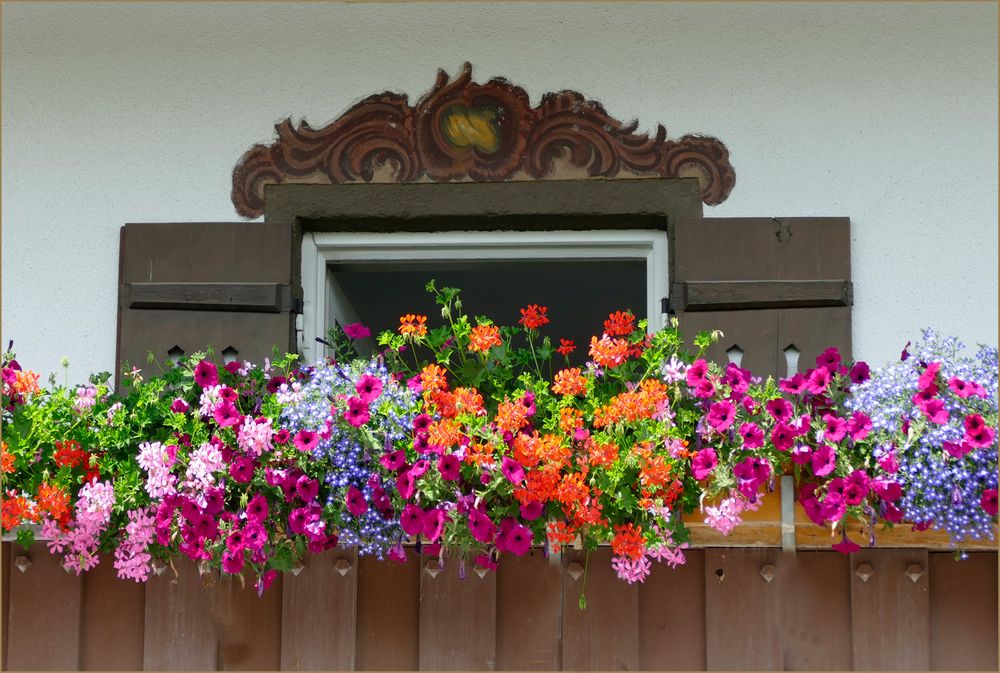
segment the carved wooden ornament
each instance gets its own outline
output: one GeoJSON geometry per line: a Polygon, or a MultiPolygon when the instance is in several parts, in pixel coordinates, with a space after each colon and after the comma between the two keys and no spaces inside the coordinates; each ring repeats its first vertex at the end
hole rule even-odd
{"type": "Polygon", "coordinates": [[[315,130],[303,120],[296,128],[288,118],[276,126],[277,140],[270,145],[255,145],[241,158],[233,172],[232,201],[238,213],[251,219],[263,214],[264,185],[286,183],[339,183],[371,181],[383,167],[391,167],[391,179],[397,182],[473,180],[480,182],[549,178],[557,159],[584,170],[589,176],[610,178],[622,173],[667,177],[698,177],[704,203],[715,206],[726,199],[736,179],[725,145],[716,138],[692,134],[668,141],[665,127],[658,124],[655,137],[635,133],[638,121],[625,124],[609,116],[601,104],[573,91],[547,92],[537,107],[531,107],[526,92],[503,78],[495,78],[482,85],[472,81],[471,64],[465,63],[456,81],[439,69],[434,87],[412,106],[405,94],[385,92],[366,97],[324,128],[315,130]]]}

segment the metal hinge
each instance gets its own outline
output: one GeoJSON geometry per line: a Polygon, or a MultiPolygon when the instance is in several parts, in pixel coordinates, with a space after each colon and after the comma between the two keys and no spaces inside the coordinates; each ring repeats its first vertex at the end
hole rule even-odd
{"type": "Polygon", "coordinates": [[[672,305],[671,301],[669,297],[664,297],[660,299],[661,307],[661,314],[671,315],[675,315],[675,311],[672,305]]]}

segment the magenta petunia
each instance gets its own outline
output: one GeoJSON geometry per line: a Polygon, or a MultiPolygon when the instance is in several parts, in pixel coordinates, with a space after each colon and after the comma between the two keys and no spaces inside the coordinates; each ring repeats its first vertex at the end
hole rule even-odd
{"type": "Polygon", "coordinates": [[[802,465],[810,463],[813,451],[812,447],[801,443],[793,446],[789,453],[793,463],[800,465],[802,465]]]}
{"type": "Polygon", "coordinates": [[[416,461],[409,470],[409,472],[414,479],[417,479],[426,473],[430,466],[428,460],[422,458],[416,461]]]}
{"type": "Polygon", "coordinates": [[[388,513],[392,511],[392,501],[385,489],[380,486],[377,486],[372,489],[371,497],[371,501],[375,508],[385,516],[388,513]]]}
{"type": "Polygon", "coordinates": [[[238,409],[231,401],[225,400],[218,404],[213,411],[213,418],[220,427],[228,427],[236,425],[240,422],[241,416],[238,409]]]}
{"type": "Polygon", "coordinates": [[[408,379],[407,380],[406,384],[409,390],[413,393],[418,395],[423,392],[423,387],[421,379],[419,374],[418,374],[408,379]]]}
{"type": "Polygon", "coordinates": [[[256,493],[249,501],[246,507],[247,520],[260,522],[266,520],[269,514],[269,506],[266,497],[261,493],[256,493]]]}
{"type": "Polygon", "coordinates": [[[415,481],[412,475],[409,471],[404,471],[397,477],[396,482],[397,490],[402,498],[406,500],[410,499],[413,495],[415,490],[415,481]]]}
{"type": "Polygon", "coordinates": [[[401,564],[405,564],[407,560],[407,554],[401,543],[395,545],[388,551],[387,556],[388,559],[401,564]]]}
{"type": "Polygon", "coordinates": [[[445,454],[438,460],[438,469],[443,479],[450,481],[455,481],[459,479],[460,475],[460,459],[454,454],[445,454]]]}
{"type": "Polygon", "coordinates": [[[730,386],[733,396],[748,391],[751,375],[750,371],[742,368],[732,362],[728,364],[723,376],[723,383],[730,386]]]}
{"type": "Polygon", "coordinates": [[[884,506],[884,510],[881,517],[887,522],[896,524],[901,523],[903,518],[901,510],[892,503],[886,502],[884,506]]]}
{"type": "Polygon", "coordinates": [[[479,567],[489,570],[496,571],[498,567],[496,563],[489,554],[482,554],[474,557],[474,563],[479,567]]]}
{"type": "Polygon", "coordinates": [[[304,475],[296,480],[296,493],[301,500],[305,503],[312,503],[316,498],[319,491],[319,481],[304,475]]]}
{"type": "Polygon", "coordinates": [[[879,497],[888,502],[897,502],[902,496],[902,490],[900,484],[895,481],[880,479],[872,479],[870,482],[871,487],[879,497]]]}
{"type": "Polygon", "coordinates": [[[811,372],[807,378],[807,390],[814,395],[818,395],[824,393],[829,385],[831,378],[830,371],[823,367],[819,367],[811,372]]]}
{"type": "Polygon", "coordinates": [[[816,359],[816,367],[825,368],[828,372],[833,373],[837,371],[841,363],[841,356],[837,348],[831,347],[823,351],[816,359]]]}
{"type": "Polygon", "coordinates": [[[963,419],[963,423],[965,431],[963,439],[969,443],[973,448],[982,448],[991,446],[994,442],[996,434],[994,429],[986,425],[982,416],[978,414],[970,414],[963,419]]]}
{"type": "Polygon", "coordinates": [[[245,563],[245,558],[242,550],[234,551],[228,549],[222,553],[222,569],[225,573],[232,574],[238,574],[243,570],[245,563]]]}
{"type": "Polygon", "coordinates": [[[173,400],[170,408],[172,412],[177,413],[185,413],[190,407],[182,398],[177,398],[173,400]]]}
{"type": "Polygon", "coordinates": [[[786,400],[780,398],[776,398],[767,402],[765,406],[768,413],[776,420],[780,422],[786,422],[790,420],[794,412],[792,405],[786,400]]]}
{"type": "Polygon", "coordinates": [[[864,440],[868,435],[872,429],[872,425],[870,417],[866,414],[859,411],[855,411],[847,422],[846,430],[848,435],[853,441],[858,442],[864,440]]]}
{"type": "Polygon", "coordinates": [[[344,417],[353,427],[357,428],[362,426],[370,420],[369,404],[360,398],[351,396],[348,400],[348,406],[344,413],[344,417]]]}
{"type": "Polygon", "coordinates": [[[711,448],[706,448],[697,452],[691,461],[692,472],[696,480],[703,480],[710,474],[717,464],[717,459],[716,452],[711,448]]]}
{"type": "Polygon", "coordinates": [[[831,473],[834,469],[836,465],[836,452],[830,445],[824,444],[816,448],[811,457],[810,463],[814,474],[818,476],[825,476],[831,473]]]}
{"type": "Polygon", "coordinates": [[[272,585],[278,576],[278,570],[272,569],[264,572],[256,583],[255,587],[258,593],[258,596],[262,596],[265,591],[272,585]]]}
{"type": "Polygon", "coordinates": [[[423,413],[414,417],[412,423],[412,427],[415,433],[426,431],[432,422],[432,418],[428,415],[423,413]]]}
{"type": "Polygon", "coordinates": [[[472,509],[469,514],[469,521],[468,525],[473,538],[482,543],[487,544],[491,543],[494,539],[496,532],[496,527],[489,518],[484,513],[476,509],[472,509]]]}
{"type": "Polygon", "coordinates": [[[931,362],[920,376],[917,384],[918,388],[923,389],[928,387],[936,383],[937,376],[941,366],[941,362],[931,362]]]}
{"type": "Polygon", "coordinates": [[[254,471],[254,464],[252,460],[244,456],[237,456],[230,465],[228,471],[231,478],[237,483],[243,484],[247,483],[252,479],[254,471]]]}
{"type": "Polygon", "coordinates": [[[940,390],[936,384],[929,384],[931,385],[921,387],[916,394],[912,396],[911,400],[916,406],[921,406],[936,398],[940,390]]]}
{"type": "Polygon", "coordinates": [[[352,323],[343,327],[344,332],[349,339],[358,339],[370,337],[371,333],[370,329],[361,323],[352,323]]]}
{"type": "Polygon", "coordinates": [[[437,541],[442,534],[447,520],[447,514],[441,509],[436,507],[427,511],[424,516],[423,527],[423,535],[432,543],[437,541]]]}
{"type": "Polygon", "coordinates": [[[994,517],[998,515],[998,490],[994,488],[995,489],[987,489],[983,491],[980,502],[982,509],[988,514],[994,517]]]}
{"type": "Polygon", "coordinates": [[[359,380],[355,386],[356,391],[360,400],[366,404],[369,404],[374,401],[380,396],[383,389],[383,383],[379,378],[365,373],[359,380]]]}
{"type": "Polygon", "coordinates": [[[404,532],[410,536],[415,536],[423,532],[425,515],[423,510],[418,505],[412,504],[407,504],[404,508],[400,516],[400,524],[404,532]]]}
{"type": "Polygon", "coordinates": [[[777,422],[771,432],[771,440],[776,449],[783,451],[789,450],[792,446],[795,438],[797,434],[793,428],[787,424],[782,422],[777,422]]]}
{"type": "Polygon", "coordinates": [[[726,400],[722,400],[711,405],[708,413],[706,419],[709,425],[719,432],[727,430],[733,423],[735,419],[735,408],[733,404],[726,400]]]}
{"type": "Polygon", "coordinates": [[[273,394],[277,393],[281,385],[286,383],[287,381],[286,377],[278,375],[270,377],[266,385],[267,393],[273,394]]]}
{"type": "Polygon", "coordinates": [[[871,378],[870,369],[869,365],[863,361],[857,361],[851,368],[849,374],[850,380],[855,384],[863,383],[871,378]]]}
{"type": "Polygon", "coordinates": [[[535,500],[524,504],[521,504],[519,510],[522,518],[527,521],[532,521],[539,518],[544,513],[544,505],[539,501],[535,500]]]}
{"type": "Polygon", "coordinates": [[[686,372],[686,380],[689,386],[694,387],[701,381],[706,378],[708,370],[708,365],[707,361],[703,359],[697,360],[689,366],[686,372]]]}
{"type": "Polygon", "coordinates": [[[947,423],[949,418],[949,413],[941,399],[936,398],[928,401],[918,406],[924,415],[933,423],[941,425],[947,423]]]}
{"type": "Polygon", "coordinates": [[[832,442],[839,442],[847,435],[847,421],[833,414],[825,414],[822,418],[825,424],[824,435],[825,439],[832,442]]]}
{"type": "Polygon", "coordinates": [[[220,398],[227,401],[235,403],[238,400],[239,396],[236,390],[228,386],[222,386],[218,392],[220,398]]]}
{"type": "Polygon", "coordinates": [[[356,517],[365,513],[368,509],[368,504],[361,490],[354,486],[350,486],[347,491],[345,498],[345,503],[350,514],[356,517]]]}
{"type": "Polygon", "coordinates": [[[319,445],[320,438],[317,433],[307,429],[302,429],[295,434],[293,442],[297,449],[302,452],[311,452],[319,445]]]}
{"type": "Polygon", "coordinates": [[[525,477],[524,469],[520,463],[510,457],[504,456],[501,465],[501,470],[505,477],[513,484],[519,484],[524,481],[525,477]]]}
{"type": "Polygon", "coordinates": [[[832,549],[847,555],[858,551],[862,548],[856,543],[851,540],[844,534],[840,543],[832,545],[832,549]]]}
{"type": "Polygon", "coordinates": [[[808,388],[808,382],[801,373],[796,373],[791,377],[779,380],[779,390],[786,393],[794,395],[802,395],[808,388]]]}
{"type": "Polygon", "coordinates": [[[287,443],[291,437],[289,430],[283,428],[276,432],[272,437],[273,442],[279,445],[283,445],[287,443]]]}
{"type": "Polygon", "coordinates": [[[942,443],[942,447],[948,454],[957,459],[961,458],[972,451],[974,448],[969,442],[965,441],[958,443],[946,441],[942,443]]]}
{"type": "Polygon", "coordinates": [[[701,399],[707,399],[712,397],[716,391],[714,384],[709,379],[702,379],[697,381],[692,390],[693,395],[701,399]]]}
{"type": "Polygon", "coordinates": [[[742,424],[739,429],[739,433],[743,440],[743,444],[744,448],[749,449],[758,448],[763,446],[764,434],[761,428],[757,424],[750,422],[742,424]]]}
{"type": "Polygon", "coordinates": [[[533,539],[533,534],[530,529],[520,524],[515,524],[507,533],[505,537],[504,544],[507,551],[517,556],[522,556],[530,550],[533,539]]]}
{"type": "Polygon", "coordinates": [[[381,465],[386,469],[392,471],[397,471],[406,465],[406,458],[405,451],[400,449],[382,455],[380,459],[381,465]]]}
{"type": "Polygon", "coordinates": [[[201,360],[194,370],[194,380],[201,388],[205,388],[218,385],[218,370],[216,365],[206,360],[201,360]]]}

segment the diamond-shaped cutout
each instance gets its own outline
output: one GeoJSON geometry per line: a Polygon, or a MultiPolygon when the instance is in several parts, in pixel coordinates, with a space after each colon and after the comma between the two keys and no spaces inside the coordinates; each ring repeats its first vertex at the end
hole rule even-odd
{"type": "Polygon", "coordinates": [[[235,361],[238,357],[239,351],[231,345],[225,348],[221,353],[223,360],[224,364],[228,364],[235,361]]]}
{"type": "Polygon", "coordinates": [[[730,362],[740,367],[741,365],[744,352],[736,343],[733,346],[726,350],[726,353],[730,362]]]}
{"type": "Polygon", "coordinates": [[[171,362],[176,365],[184,354],[184,350],[177,345],[175,345],[167,351],[167,359],[171,362]]]}
{"type": "Polygon", "coordinates": [[[801,353],[799,349],[793,344],[789,344],[783,351],[786,359],[786,377],[790,377],[794,375],[798,372],[798,367],[799,357],[801,353]]]}

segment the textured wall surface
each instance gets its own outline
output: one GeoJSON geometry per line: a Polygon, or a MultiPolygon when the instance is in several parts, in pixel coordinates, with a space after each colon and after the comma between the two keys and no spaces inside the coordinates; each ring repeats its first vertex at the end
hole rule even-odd
{"type": "Polygon", "coordinates": [[[738,184],[725,204],[705,210],[708,216],[849,216],[853,223],[856,355],[877,362],[890,358],[926,324],[957,334],[968,342],[997,342],[997,6],[991,3],[759,4],[348,4],[173,3],[166,4],[5,3],[3,7],[3,165],[2,338],[13,338],[20,361],[45,373],[58,370],[60,357],[69,355],[71,381],[94,369],[111,369],[114,360],[118,227],[129,221],[236,221],[229,198],[231,169],[250,144],[271,141],[273,124],[289,115],[321,127],[361,97],[390,88],[417,97],[430,87],[438,66],[454,74],[464,60],[472,61],[478,82],[502,74],[527,89],[534,105],[545,91],[572,88],[600,101],[619,119],[639,118],[641,131],[663,122],[672,137],[699,132],[717,136],[729,146],[738,184]]]}

